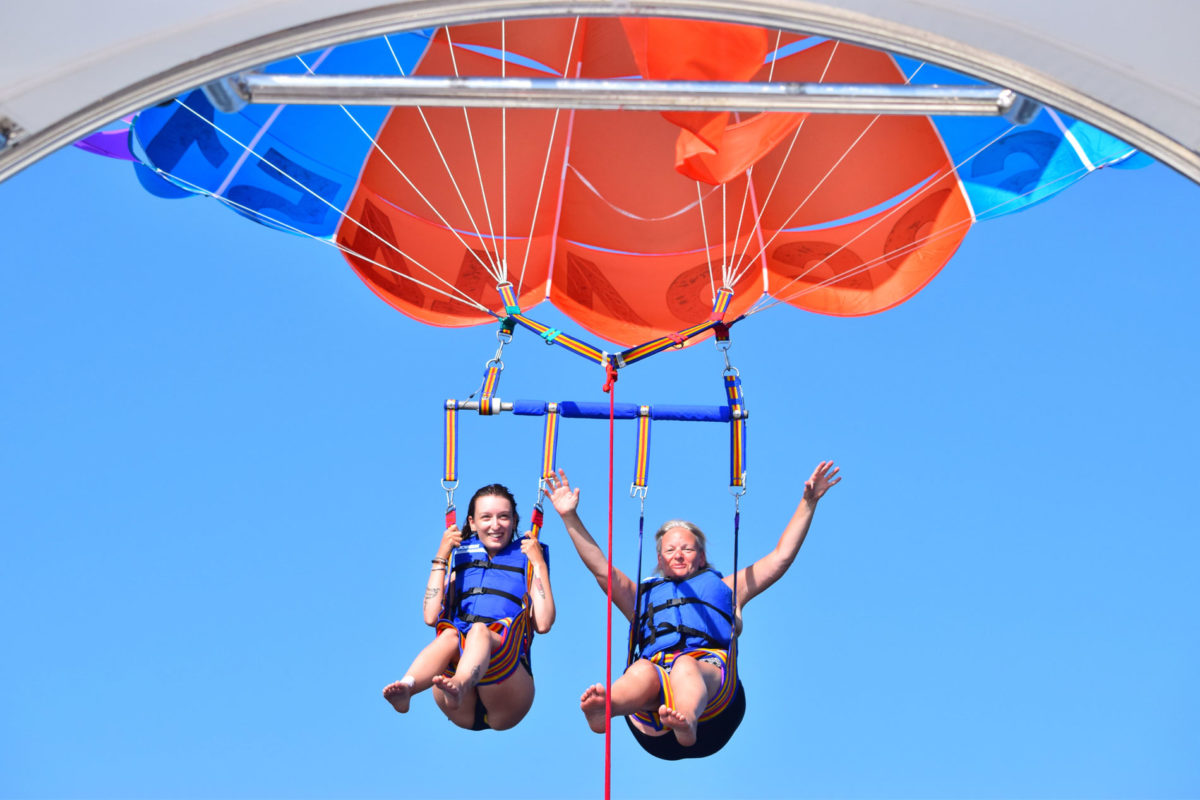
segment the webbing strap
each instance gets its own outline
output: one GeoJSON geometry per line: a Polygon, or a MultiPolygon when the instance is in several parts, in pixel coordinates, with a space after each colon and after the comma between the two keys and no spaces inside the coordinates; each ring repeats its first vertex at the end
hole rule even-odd
{"type": "Polygon", "coordinates": [[[511,318],[518,324],[544,338],[548,344],[557,345],[598,364],[604,363],[606,359],[604,351],[570,335],[554,329],[549,326],[531,319],[521,314],[514,314],[511,318]]]}
{"type": "Polygon", "coordinates": [[[641,405],[638,411],[637,443],[636,448],[634,474],[632,485],[634,489],[646,489],[648,484],[650,436],[651,432],[651,410],[649,405],[641,405]]]}
{"type": "Polygon", "coordinates": [[[449,399],[445,402],[444,425],[444,454],[442,487],[446,491],[447,503],[445,514],[446,528],[457,526],[456,511],[453,501],[453,493],[458,484],[457,461],[458,426],[458,415],[457,402],[453,399],[449,399]]]}
{"type": "Polygon", "coordinates": [[[497,289],[505,305],[505,311],[508,316],[518,315],[522,311],[519,307],[514,287],[510,282],[505,282],[498,285],[497,289]]]}
{"type": "Polygon", "coordinates": [[[491,402],[498,387],[499,376],[503,369],[503,365],[494,360],[488,363],[480,393],[479,410],[480,415],[490,415],[499,412],[498,404],[491,402]]]}
{"type": "Polygon", "coordinates": [[[727,399],[731,414],[730,465],[730,487],[744,487],[747,464],[746,455],[746,409],[739,376],[734,372],[727,371],[724,376],[724,381],[727,399]]]}
{"type": "Polygon", "coordinates": [[[557,403],[547,403],[545,410],[545,421],[542,454],[542,464],[538,484],[538,495],[533,509],[531,521],[531,536],[537,537],[544,522],[543,501],[543,492],[547,479],[555,474],[556,466],[556,455],[560,415],[557,403]]]}
{"type": "Polygon", "coordinates": [[[688,340],[719,326],[727,330],[728,326],[723,321],[734,295],[733,291],[725,286],[718,290],[710,317],[704,322],[655,339],[621,352],[617,358],[621,366],[631,364],[667,349],[681,346],[688,340]]]}

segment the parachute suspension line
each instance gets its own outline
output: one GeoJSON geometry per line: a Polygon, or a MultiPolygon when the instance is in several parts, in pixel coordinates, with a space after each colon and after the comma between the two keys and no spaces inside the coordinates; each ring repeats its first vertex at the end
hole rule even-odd
{"type": "MultiPolygon", "coordinates": [[[[485,216],[494,254],[497,259],[501,256],[496,240],[496,236],[479,161],[478,152],[474,139],[467,108],[463,106],[462,111],[468,137],[469,145],[473,159],[482,199],[485,216]]],[[[455,51],[455,46],[452,41],[449,24],[443,27],[446,33],[449,53],[454,71],[455,77],[460,77],[455,51]]],[[[502,270],[498,269],[496,275],[500,274],[502,270]]]]}
{"type": "MultiPolygon", "coordinates": [[[[379,145],[377,141],[361,124],[349,109],[343,104],[338,105],[371,144],[372,149],[380,153],[399,175],[456,238],[464,248],[480,265],[485,271],[494,276],[496,272],[494,265],[484,261],[475,249],[470,246],[455,227],[450,223],[433,203],[384,149],[379,145]]],[[[450,169],[422,109],[418,107],[418,112],[424,121],[434,145],[448,173],[450,169]]],[[[477,236],[482,239],[468,209],[454,176],[450,173],[450,179],[465,209],[477,236]]],[[[315,74],[298,55],[297,58],[311,74],[315,74]]],[[[393,49],[392,52],[402,75],[403,70],[393,49]]],[[[389,50],[392,45],[388,42],[389,50]]]]}
{"type": "MultiPolygon", "coordinates": [[[[530,224],[530,229],[518,278],[516,293],[518,297],[523,286],[523,280],[531,252],[537,218],[546,184],[548,169],[562,109],[556,107],[549,139],[530,224]]],[[[575,43],[580,21],[576,16],[567,53],[567,62],[564,66],[562,72],[565,78],[575,47],[575,43]]],[[[564,146],[564,170],[566,151],[564,146]]]]}
{"type": "Polygon", "coordinates": [[[699,209],[702,230],[705,246],[705,259],[710,282],[710,293],[715,299],[717,288],[712,269],[711,248],[709,240],[704,210],[703,198],[700,181],[696,181],[697,197],[698,195],[697,205],[699,209]]]}
{"type": "MultiPolygon", "coordinates": [[[[421,118],[432,143],[447,174],[476,237],[482,242],[484,237],[456,179],[423,108],[417,105],[416,110],[421,118]]],[[[499,272],[494,260],[495,254],[485,250],[492,262],[486,264],[476,250],[467,244],[452,225],[444,219],[430,201],[426,199],[404,173],[400,173],[447,227],[459,238],[465,248],[476,259],[489,275],[496,277],[499,272]]],[[[403,77],[405,72],[389,40],[384,36],[399,72],[403,77]]],[[[453,47],[449,48],[453,58],[453,47]]],[[[399,167],[395,167],[399,173],[399,167]]]]}
{"type": "Polygon", "coordinates": [[[606,382],[603,390],[610,396],[609,411],[608,513],[606,602],[605,669],[605,774],[604,778],[605,800],[611,800],[611,789],[612,679],[612,596],[613,572],[613,503],[614,469],[615,386],[618,376],[617,369],[611,360],[606,360],[606,382]]]}
{"type": "Polygon", "coordinates": [[[722,280],[723,285],[729,285],[729,264],[730,260],[727,252],[728,238],[727,195],[727,184],[721,183],[721,190],[722,236],[722,260],[721,264],[722,280]]]}
{"type": "MultiPolygon", "coordinates": [[[[732,288],[735,284],[735,271],[734,264],[739,262],[744,257],[750,246],[749,237],[746,245],[742,250],[741,258],[738,254],[738,244],[743,221],[745,217],[745,209],[752,190],[753,164],[746,171],[746,184],[742,196],[742,201],[739,211],[733,244],[734,257],[730,259],[730,263],[724,266],[723,275],[723,285],[732,288]]],[[[740,115],[735,115],[735,119],[740,120],[740,115]]]]}
{"type": "MultiPolygon", "coordinates": [[[[937,171],[927,179],[925,185],[906,198],[836,249],[775,290],[776,295],[826,263],[860,238],[921,197],[937,184],[938,179],[954,174],[960,168],[1012,131],[1016,125],[1011,125],[960,161],[937,171]]],[[[947,227],[937,234],[930,234],[872,259],[847,272],[836,275],[791,295],[787,299],[795,298],[869,270],[891,257],[907,254],[924,244],[955,232],[964,226],[969,227],[973,220],[968,219],[947,227]]],[[[1024,194],[993,207],[998,208],[1024,196],[1033,190],[1029,190],[1024,194]]],[[[764,304],[763,309],[776,304],[772,302],[764,304]]]]}
{"type": "MultiPolygon", "coordinates": [[[[798,123],[765,199],[759,208],[753,226],[760,231],[762,217],[771,200],[793,151],[799,135],[807,120],[807,116],[798,123]]],[[[749,245],[743,252],[743,256],[734,272],[733,281],[739,280],[754,262],[762,258],[773,240],[774,235],[764,243],[760,243],[760,250],[752,258],[748,257],[749,245]]],[[[827,77],[841,42],[835,41],[817,82],[822,84],[827,77]]],[[[788,220],[793,218],[827,179],[832,171],[832,167],[814,189],[804,198],[788,220]]],[[[776,59],[772,59],[772,76],[776,59]]],[[[728,285],[733,286],[732,280],[728,285]]]]}
{"type": "MultiPolygon", "coordinates": [[[[259,159],[261,163],[270,167],[304,191],[331,209],[342,219],[349,220],[381,243],[440,281],[453,291],[461,295],[461,300],[489,314],[495,313],[470,297],[415,258],[353,217],[349,215],[260,154],[252,150],[238,139],[176,97],[175,102],[188,111],[213,127],[216,131],[259,159]]],[[[288,224],[256,211],[246,209],[256,216],[285,228],[294,229],[288,224]]],[[[246,208],[227,198],[219,197],[198,186],[199,193],[213,196],[214,198],[234,207],[246,208]]],[[[378,263],[336,243],[330,243],[342,250],[369,261],[374,264],[378,263]]],[[[397,275],[403,274],[388,267],[378,265],[397,275]]],[[[185,184],[193,185],[183,179],[171,178],[185,184]]],[[[155,170],[160,174],[170,176],[165,171],[155,170]]],[[[425,285],[409,276],[405,276],[420,284],[425,285]]],[[[309,235],[313,238],[321,238],[309,235]]]]}

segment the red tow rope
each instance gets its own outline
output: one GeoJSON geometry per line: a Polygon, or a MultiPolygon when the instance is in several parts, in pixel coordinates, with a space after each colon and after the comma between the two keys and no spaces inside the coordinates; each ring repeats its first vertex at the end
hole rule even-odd
{"type": "Polygon", "coordinates": [[[612,623],[613,543],[613,503],[614,469],[615,385],[619,374],[610,360],[606,365],[606,382],[602,390],[610,395],[608,494],[607,588],[606,658],[605,663],[605,771],[604,794],[605,800],[611,800],[611,705],[612,623]]]}

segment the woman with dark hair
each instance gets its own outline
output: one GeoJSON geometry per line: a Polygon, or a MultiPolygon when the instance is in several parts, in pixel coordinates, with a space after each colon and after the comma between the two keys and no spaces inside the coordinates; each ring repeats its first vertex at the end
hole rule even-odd
{"type": "MultiPolygon", "coordinates": [[[[820,462],[805,485],[802,498],[773,551],[737,573],[736,609],[734,597],[734,576],[724,576],[707,565],[704,534],[690,522],[672,519],[656,532],[658,574],[638,586],[622,572],[613,568],[612,601],[631,623],[631,636],[640,655],[612,685],[610,700],[602,683],[587,687],[579,704],[592,731],[604,733],[608,705],[612,716],[625,716],[637,742],[652,755],[669,760],[707,756],[721,749],[739,725],[745,710],[745,696],[736,674],[736,658],[730,658],[744,605],[782,577],[795,559],[809,529],[817,503],[828,489],[840,481],[832,461],[820,462]]],[[[562,470],[551,478],[545,491],[560,515],[579,555],[604,591],[607,585],[607,559],[578,516],[579,489],[572,490],[562,470]]]]}
{"type": "Polygon", "coordinates": [[[478,490],[468,504],[466,530],[452,526],[445,531],[432,565],[423,605],[425,623],[438,629],[434,640],[418,654],[402,679],[384,687],[383,695],[398,713],[407,713],[412,695],[432,687],[435,701],[453,723],[468,730],[505,729],[515,726],[531,709],[534,693],[530,654],[533,633],[548,633],[555,619],[555,606],[549,579],[548,549],[533,536],[513,537],[519,523],[515,500],[507,488],[495,483],[478,490]]]}

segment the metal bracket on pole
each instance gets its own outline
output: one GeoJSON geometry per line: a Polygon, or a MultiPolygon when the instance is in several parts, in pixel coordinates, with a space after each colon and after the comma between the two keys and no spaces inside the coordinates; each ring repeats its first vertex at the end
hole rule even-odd
{"type": "Polygon", "coordinates": [[[1011,90],[993,86],[921,86],[886,84],[846,84],[574,79],[536,79],[487,77],[270,75],[254,73],[238,76],[233,82],[235,93],[253,103],[284,104],[294,103],[411,106],[654,110],[771,111],[819,113],[980,116],[1027,115],[1029,101],[1011,90]]]}
{"type": "Polygon", "coordinates": [[[224,113],[236,113],[246,106],[250,101],[244,85],[244,75],[236,74],[202,85],[201,90],[216,109],[224,113]]]}
{"type": "Polygon", "coordinates": [[[13,145],[20,141],[25,132],[15,121],[7,117],[0,116],[0,151],[4,150],[11,145],[13,145]]]}

